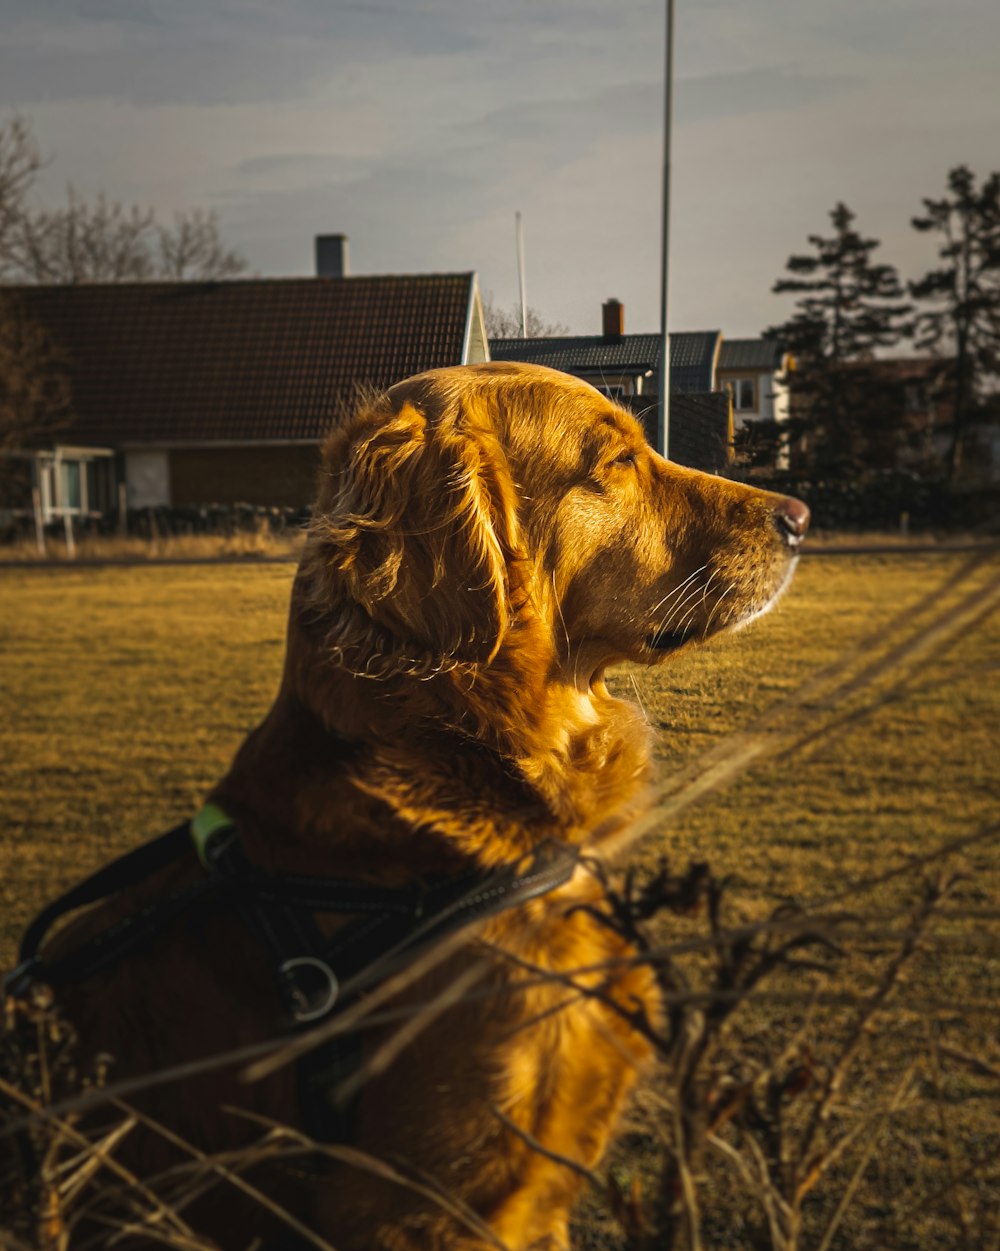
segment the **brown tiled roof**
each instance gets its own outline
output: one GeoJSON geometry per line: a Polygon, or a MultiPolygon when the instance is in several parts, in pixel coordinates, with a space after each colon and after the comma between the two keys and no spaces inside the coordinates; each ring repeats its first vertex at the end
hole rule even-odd
{"type": "Polygon", "coordinates": [[[381,388],[426,369],[461,363],[474,274],[247,280],[207,283],[166,283],[17,288],[16,292],[32,315],[45,326],[69,359],[76,421],[62,438],[84,444],[183,443],[213,440],[311,440],[321,438],[339,414],[354,403],[359,386],[381,388]]]}

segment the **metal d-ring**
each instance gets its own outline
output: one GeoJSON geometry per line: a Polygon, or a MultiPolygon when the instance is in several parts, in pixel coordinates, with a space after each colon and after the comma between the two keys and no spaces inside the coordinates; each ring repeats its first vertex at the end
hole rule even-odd
{"type": "Polygon", "coordinates": [[[282,978],[290,987],[295,1004],[292,1008],[292,1014],[297,1022],[309,1022],[323,1017],[333,1008],[339,993],[339,982],[332,969],[323,961],[315,957],[304,956],[289,959],[282,964],[279,971],[282,978]],[[294,975],[295,970],[305,968],[316,970],[326,979],[326,986],[322,990],[322,998],[319,1003],[296,983],[294,975]]]}

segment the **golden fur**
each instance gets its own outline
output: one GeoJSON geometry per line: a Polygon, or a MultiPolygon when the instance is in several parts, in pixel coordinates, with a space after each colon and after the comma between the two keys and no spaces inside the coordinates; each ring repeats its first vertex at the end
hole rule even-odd
{"type": "MultiPolygon", "coordinates": [[[[487,364],[433,372],[400,384],[337,429],[326,446],[320,497],[293,591],[284,677],[272,710],[248,738],[212,797],[236,817],[250,858],[269,869],[401,884],[422,874],[510,862],[548,836],[579,843],[599,855],[641,806],[649,775],[648,729],[638,710],[608,694],[603,671],[618,661],[655,664],[684,643],[741,623],[763,610],[784,587],[795,559],[787,518],[800,534],[807,514],[792,501],[670,464],[648,449],[637,421],[586,384],[540,367],[487,364]]],[[[597,1164],[648,1048],[606,1003],[570,995],[557,981],[525,988],[523,964],[559,973],[628,954],[623,942],[575,905],[599,897],[594,881],[580,870],[565,888],[489,920],[479,938],[406,991],[403,1000],[422,1003],[487,953],[493,963],[476,999],[449,1009],[362,1091],[356,1147],[450,1193],[479,1216],[511,1251],[568,1246],[568,1216],[581,1181],[573,1171],[533,1149],[497,1112],[547,1149],[589,1167],[597,1164]]],[[[237,918],[220,914],[180,924],[151,949],[100,976],[69,1001],[87,1040],[118,1056],[118,1074],[141,1072],[272,1036],[280,1011],[266,962],[237,918]]],[[[343,1251],[486,1247],[490,1242],[425,1194],[359,1168],[331,1164],[306,1184],[279,1169],[258,1183],[343,1251]]],[[[237,1147],[257,1131],[225,1108],[231,1104],[294,1125],[299,1117],[290,1070],[248,1087],[231,1070],[146,1095],[142,1107],[205,1151],[237,1147]]],[[[237,1196],[223,1189],[206,1205],[224,1247],[243,1246],[262,1229],[259,1214],[237,1212],[237,1196]]],[[[658,999],[648,969],[627,967],[604,986],[623,1006],[641,1002],[655,1017],[658,999]]],[[[197,872],[192,860],[107,910],[92,925],[197,872]]],[[[138,1153],[145,1169],[161,1168],[173,1158],[149,1135],[138,1153]]]]}

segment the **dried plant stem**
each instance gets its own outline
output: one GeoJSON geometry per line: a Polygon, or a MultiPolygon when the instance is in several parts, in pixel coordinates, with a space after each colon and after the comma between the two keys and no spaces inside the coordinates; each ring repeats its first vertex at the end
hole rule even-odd
{"type": "Polygon", "coordinates": [[[953,884],[946,883],[936,888],[928,888],[924,899],[915,914],[911,931],[905,936],[899,950],[884,971],[873,993],[865,1002],[843,1044],[838,1057],[825,1083],[823,1095],[814,1108],[802,1140],[801,1159],[806,1165],[806,1173],[796,1178],[795,1195],[799,1203],[811,1189],[828,1166],[829,1152],[816,1153],[819,1136],[826,1126],[840,1096],[843,1084],[875,1017],[883,1008],[900,981],[904,969],[913,958],[918,948],[919,940],[938,902],[946,896],[953,884]]]}
{"type": "Polygon", "coordinates": [[[866,1146],[829,1222],[816,1251],[828,1251],[831,1244],[856,1193],[873,1155],[881,1140],[883,1130],[894,1113],[900,1108],[910,1091],[915,1077],[920,1067],[920,1060],[915,1060],[908,1067],[894,1088],[888,1104],[877,1118],[874,1128],[869,1134],[866,1146]]]}
{"type": "Polygon", "coordinates": [[[431,1201],[498,1251],[512,1251],[470,1207],[456,1198],[434,1180],[422,1175],[422,1181],[409,1176],[396,1167],[354,1147],[315,1142],[299,1132],[244,1109],[232,1108],[233,1113],[272,1132],[276,1137],[299,1145],[313,1155],[321,1155],[344,1165],[364,1171],[414,1192],[431,1201]]]}
{"type": "Polygon", "coordinates": [[[580,1176],[598,1190],[604,1189],[603,1179],[581,1162],[552,1150],[544,1145],[526,1129],[518,1125],[496,1106],[492,1104],[491,1111],[506,1129],[530,1147],[532,1151],[580,1176]]]}
{"type": "Polygon", "coordinates": [[[966,1204],[963,1199],[959,1168],[952,1129],[942,1096],[943,1086],[937,1035],[929,1021],[926,1028],[928,1043],[928,1049],[931,1059],[931,1069],[937,1097],[933,1100],[945,1151],[949,1180],[948,1194],[954,1208],[961,1235],[961,1245],[969,1251],[975,1251],[972,1225],[966,1204]]]}
{"type": "MultiPolygon", "coordinates": [[[[179,1243],[202,1251],[204,1244],[183,1220],[170,1208],[138,1177],[109,1154],[104,1162],[107,1169],[128,1186],[149,1205],[155,1217],[174,1227],[172,1231],[179,1243]]],[[[77,1146],[89,1151],[93,1149],[91,1141],[78,1131],[70,1121],[55,1115],[37,1101],[30,1098],[6,1081],[0,1078],[0,1092],[28,1110],[36,1117],[50,1125],[55,1135],[63,1137],[77,1146]]]]}
{"type": "Polygon", "coordinates": [[[208,1155],[158,1121],[118,1100],[112,1103],[131,1119],[138,1121],[182,1152],[189,1155],[205,1170],[215,1175],[258,1203],[263,1210],[269,1212],[301,1238],[322,1251],[335,1251],[331,1244],[297,1219],[292,1213],[240,1176],[239,1172],[226,1166],[219,1158],[208,1155]]]}

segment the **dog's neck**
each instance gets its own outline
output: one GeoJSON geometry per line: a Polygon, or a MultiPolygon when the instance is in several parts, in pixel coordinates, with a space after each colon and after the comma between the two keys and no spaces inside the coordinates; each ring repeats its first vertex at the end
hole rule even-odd
{"type": "Polygon", "coordinates": [[[308,847],[352,840],[352,827],[371,831],[373,807],[396,857],[399,843],[420,827],[420,839],[443,840],[458,853],[490,861],[501,843],[492,833],[502,821],[508,857],[512,830],[525,849],[546,836],[585,843],[594,830],[620,827],[641,807],[649,772],[648,737],[638,711],[607,693],[602,682],[581,684],[556,670],[551,655],[512,645],[481,673],[453,671],[426,681],[404,676],[376,682],[331,666],[316,638],[297,636],[290,643],[282,690],[264,722],[248,738],[215,795],[266,840],[273,833],[308,847]],[[525,654],[536,654],[535,672],[525,665],[525,654]]]}

